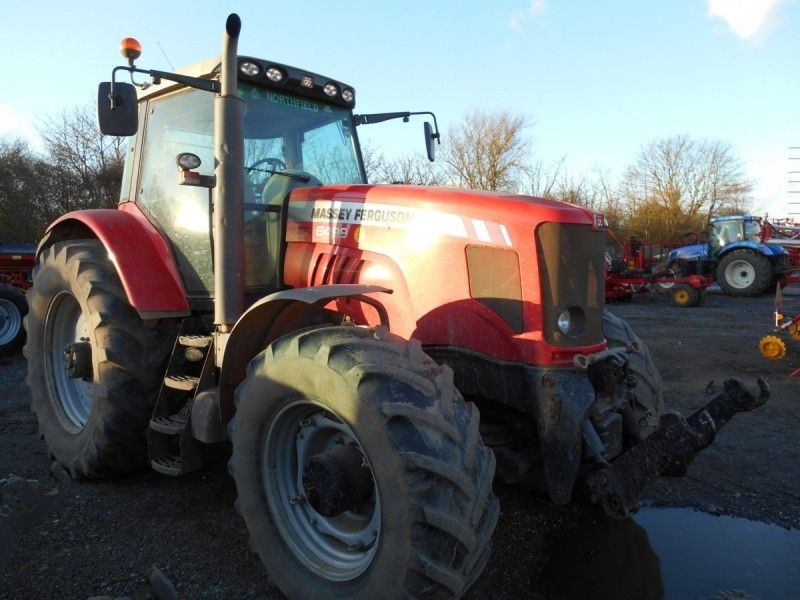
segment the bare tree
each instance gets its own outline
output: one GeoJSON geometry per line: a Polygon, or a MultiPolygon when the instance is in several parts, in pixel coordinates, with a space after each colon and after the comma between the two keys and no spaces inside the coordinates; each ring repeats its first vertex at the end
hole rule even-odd
{"type": "Polygon", "coordinates": [[[694,140],[685,135],[653,141],[642,148],[635,162],[626,172],[621,183],[621,192],[626,201],[631,220],[648,224],[652,236],[662,236],[668,240],[684,234],[686,230],[699,228],[711,216],[724,211],[742,211],[746,209],[753,183],[744,176],[742,163],[729,144],[720,141],[694,140]]]}
{"type": "Polygon", "coordinates": [[[442,156],[447,169],[448,178],[456,185],[477,189],[512,192],[519,190],[523,184],[530,159],[529,142],[524,134],[528,123],[526,117],[505,111],[490,113],[477,110],[466,115],[462,121],[454,127],[443,147],[442,156]]]}
{"type": "Polygon", "coordinates": [[[410,154],[391,160],[382,160],[374,171],[373,181],[387,183],[397,183],[430,186],[443,186],[447,184],[447,178],[441,167],[436,163],[432,163],[424,156],[420,154],[410,154]]]}
{"type": "Polygon", "coordinates": [[[0,242],[34,242],[40,238],[46,224],[42,209],[44,200],[49,192],[51,176],[48,166],[41,158],[37,156],[26,141],[18,140],[0,141],[0,242]]]}
{"type": "Polygon", "coordinates": [[[103,137],[97,129],[92,109],[87,106],[46,118],[40,132],[44,147],[43,153],[34,151],[28,143],[22,140],[0,141],[0,241],[36,241],[41,237],[47,225],[60,215],[73,210],[92,208],[114,207],[118,201],[126,146],[123,139],[103,137]]]}
{"type": "Polygon", "coordinates": [[[97,127],[93,109],[87,105],[46,118],[39,132],[44,144],[44,153],[60,177],[62,185],[69,193],[53,197],[53,201],[62,209],[69,210],[80,208],[114,208],[118,201],[126,148],[125,138],[105,136],[100,133],[97,127]]]}

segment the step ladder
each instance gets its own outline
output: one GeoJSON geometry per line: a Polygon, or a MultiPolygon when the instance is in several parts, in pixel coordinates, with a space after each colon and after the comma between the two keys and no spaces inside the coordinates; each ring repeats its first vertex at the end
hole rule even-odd
{"type": "Polygon", "coordinates": [[[148,449],[152,468],[161,473],[172,476],[179,476],[199,469],[202,465],[201,445],[193,436],[191,430],[191,412],[194,399],[199,392],[214,385],[214,365],[213,336],[201,333],[203,327],[192,319],[186,319],[182,325],[153,412],[147,433],[148,449]]]}

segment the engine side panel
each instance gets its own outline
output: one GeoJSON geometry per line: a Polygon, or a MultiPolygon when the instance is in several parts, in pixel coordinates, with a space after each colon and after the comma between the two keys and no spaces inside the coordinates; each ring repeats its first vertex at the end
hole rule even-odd
{"type": "MultiPolygon", "coordinates": [[[[375,284],[395,290],[391,296],[381,299],[388,311],[391,329],[403,337],[413,337],[428,345],[459,347],[499,359],[541,365],[569,365],[574,354],[597,351],[605,345],[601,335],[569,347],[545,340],[535,228],[543,221],[575,223],[590,226],[592,217],[579,207],[538,199],[468,191],[408,186],[361,186],[303,188],[294,191],[290,198],[286,230],[287,250],[284,272],[285,283],[294,287],[340,283],[375,284]]],[[[370,308],[340,299],[336,308],[359,322],[376,323],[376,314],[369,314],[370,308]]]]}

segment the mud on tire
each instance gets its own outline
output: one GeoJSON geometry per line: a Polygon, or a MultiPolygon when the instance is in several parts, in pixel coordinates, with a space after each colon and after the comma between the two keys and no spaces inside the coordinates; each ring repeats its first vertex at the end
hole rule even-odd
{"type": "Polygon", "coordinates": [[[27,343],[23,350],[28,362],[28,384],[40,431],[52,455],[75,477],[96,477],[134,470],[145,465],[147,456],[145,434],[156,394],[163,376],[163,365],[171,350],[177,330],[177,321],[165,319],[144,322],[129,302],[103,245],[96,240],[62,242],[44,250],[34,273],[34,284],[28,293],[30,311],[25,320],[27,343]],[[64,346],[76,343],[83,344],[83,377],[72,377],[67,374],[63,355],[64,346]]]}
{"type": "Polygon", "coordinates": [[[416,342],[407,342],[381,329],[371,330],[350,326],[334,326],[292,334],[280,339],[251,361],[246,378],[236,392],[237,411],[229,427],[233,450],[229,466],[238,490],[237,509],[246,522],[250,536],[249,548],[258,553],[272,580],[289,598],[378,597],[452,597],[461,595],[477,578],[488,560],[499,507],[491,488],[495,457],[481,442],[477,407],[464,401],[453,385],[451,369],[437,365],[416,342]],[[343,443],[358,449],[369,472],[370,498],[359,507],[332,517],[321,517],[304,492],[305,435],[318,436],[316,452],[343,443]],[[377,522],[373,543],[346,548],[346,534],[364,535],[377,522]]]}
{"type": "Polygon", "coordinates": [[[642,439],[648,435],[658,426],[660,417],[664,411],[663,382],[647,345],[636,335],[627,322],[606,310],[603,315],[602,325],[609,349],[624,347],[635,345],[637,350],[627,355],[629,373],[636,377],[637,383],[634,389],[635,399],[635,407],[622,416],[626,419],[626,431],[630,432],[637,431],[636,437],[642,439]]]}

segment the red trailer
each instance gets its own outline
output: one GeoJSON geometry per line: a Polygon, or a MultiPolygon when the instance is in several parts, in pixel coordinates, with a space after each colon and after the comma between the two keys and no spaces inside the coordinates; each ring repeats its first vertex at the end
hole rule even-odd
{"type": "Polygon", "coordinates": [[[19,349],[24,342],[25,336],[23,325],[23,319],[27,312],[28,308],[24,293],[31,285],[33,268],[35,261],[35,245],[0,245],[0,355],[9,354],[19,349]]]}

